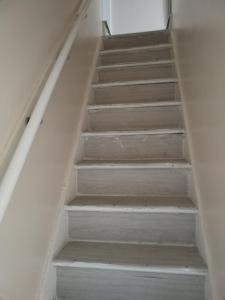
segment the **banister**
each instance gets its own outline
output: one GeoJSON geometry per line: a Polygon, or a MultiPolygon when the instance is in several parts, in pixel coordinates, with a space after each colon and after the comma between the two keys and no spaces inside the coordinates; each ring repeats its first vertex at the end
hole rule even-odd
{"type": "Polygon", "coordinates": [[[103,22],[103,26],[104,26],[109,36],[111,36],[112,35],[108,24],[107,20],[104,20],[103,22]]]}
{"type": "Polygon", "coordinates": [[[75,22],[56,60],[45,84],[32,113],[29,121],[16,148],[16,149],[0,184],[0,223],[2,222],[4,215],[9,203],[26,160],[39,127],[44,115],[52,94],[65,63],[70,52],[74,42],[77,36],[81,21],[82,21],[91,2],[91,0],[83,0],[76,14],[75,22]]]}
{"type": "Polygon", "coordinates": [[[167,12],[168,16],[167,20],[167,24],[166,28],[169,29],[171,25],[172,11],[172,0],[167,0],[167,12]]]}

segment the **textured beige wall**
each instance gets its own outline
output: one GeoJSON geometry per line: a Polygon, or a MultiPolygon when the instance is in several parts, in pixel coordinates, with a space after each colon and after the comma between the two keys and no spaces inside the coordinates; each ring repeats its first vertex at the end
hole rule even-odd
{"type": "Polygon", "coordinates": [[[27,111],[32,102],[45,73],[58,49],[61,42],[68,29],[77,6],[81,0],[0,0],[0,39],[1,43],[0,52],[0,110],[1,114],[0,121],[0,168],[10,147],[26,117],[27,111]]]}
{"type": "Polygon", "coordinates": [[[174,17],[173,22],[176,44],[176,48],[179,60],[179,65],[182,82],[182,90],[184,98],[188,129],[190,130],[191,149],[194,166],[194,171],[197,183],[197,190],[206,239],[208,246],[207,250],[210,268],[212,272],[213,284],[216,300],[225,300],[225,1],[219,0],[173,0],[173,11],[174,17]]]}
{"type": "MultiPolygon", "coordinates": [[[[56,228],[57,219],[61,210],[62,211],[68,183],[65,179],[73,165],[74,155],[73,151],[79,136],[79,130],[85,109],[85,99],[87,99],[87,86],[90,81],[90,72],[93,68],[93,62],[101,31],[99,0],[93,0],[86,17],[81,25],[79,36],[76,41],[69,60],[66,64],[48,108],[42,125],[39,130],[9,206],[0,229],[0,299],[7,300],[30,300],[39,299],[41,281],[46,268],[53,243],[52,239],[56,228]]],[[[54,0],[55,3],[62,3],[62,8],[73,1],[59,1],[54,0]]],[[[35,61],[37,65],[43,63],[39,56],[35,61]]],[[[41,3],[42,1],[28,1],[41,3]]],[[[57,40],[57,34],[54,39],[57,40]]]]}

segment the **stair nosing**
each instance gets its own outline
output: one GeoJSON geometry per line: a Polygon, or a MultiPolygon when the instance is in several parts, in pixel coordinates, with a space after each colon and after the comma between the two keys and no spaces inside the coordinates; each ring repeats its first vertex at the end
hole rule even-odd
{"type": "MultiPolygon", "coordinates": [[[[189,202],[190,200],[190,204],[193,204],[188,206],[181,203],[181,205],[171,204],[172,205],[158,204],[157,206],[157,201],[155,203],[142,203],[139,205],[135,205],[132,203],[126,202],[128,203],[120,205],[119,199],[123,197],[114,196],[115,197],[108,197],[118,199],[116,203],[111,202],[111,203],[107,202],[107,198],[104,202],[95,202],[95,204],[82,204],[81,201],[76,204],[76,199],[83,198],[83,202],[85,203],[85,196],[77,196],[73,201],[65,205],[64,209],[67,211],[77,211],[81,212],[81,211],[85,212],[89,211],[98,212],[118,212],[149,213],[165,213],[188,214],[197,214],[198,210],[191,200],[187,197],[186,197],[189,202]]],[[[105,198],[103,197],[99,197],[93,196],[93,200],[95,198],[105,198]]],[[[165,199],[166,203],[167,203],[171,200],[165,199]]],[[[156,201],[158,197],[154,197],[156,201]]],[[[139,197],[134,197],[137,198],[139,197]]],[[[174,197],[169,197],[172,198],[174,197]]]]}
{"type": "Polygon", "coordinates": [[[119,136],[138,135],[156,135],[175,134],[184,134],[186,130],[182,129],[174,129],[170,128],[172,129],[158,129],[140,130],[132,130],[106,131],[90,131],[82,132],[82,137],[97,136],[119,136]]]}
{"type": "Polygon", "coordinates": [[[115,34],[108,36],[103,36],[103,40],[111,40],[119,38],[123,38],[136,37],[134,36],[140,37],[152,35],[162,34],[166,34],[168,35],[170,34],[170,30],[168,29],[158,29],[160,30],[149,31],[137,32],[131,33],[127,33],[115,34]]]}
{"type": "Polygon", "coordinates": [[[131,103],[119,103],[101,104],[92,104],[88,105],[88,110],[93,110],[106,109],[129,108],[135,108],[154,107],[158,107],[177,106],[181,106],[181,101],[177,101],[171,100],[173,101],[155,101],[149,102],[131,103]]]}
{"type": "MultiPolygon", "coordinates": [[[[60,257],[60,253],[53,262],[53,265],[56,266],[80,268],[91,268],[108,270],[119,270],[130,271],[160,273],[175,274],[196,275],[205,276],[207,273],[207,268],[203,261],[196,266],[191,265],[185,261],[178,264],[174,261],[172,261],[172,265],[170,259],[163,266],[159,262],[159,257],[154,258],[153,260],[148,262],[148,258],[145,257],[146,261],[139,261],[133,262],[133,258],[124,261],[120,259],[118,260],[116,259],[112,260],[107,258],[107,256],[99,260],[95,255],[88,260],[88,256],[85,258],[77,257],[73,253],[72,257],[69,253],[65,254],[60,257]],[[155,258],[157,260],[154,262],[155,258]]],[[[177,251],[183,247],[175,244],[171,246],[160,244],[136,244],[124,243],[100,242],[77,241],[75,240],[71,242],[64,247],[70,246],[73,250],[73,247],[76,247],[76,243],[81,244],[84,248],[86,243],[89,248],[89,252],[91,247],[100,246],[100,244],[107,249],[108,246],[113,247],[117,249],[117,246],[120,246],[124,256],[124,246],[128,246],[128,253],[132,247],[135,247],[131,251],[138,251],[143,248],[144,252],[149,251],[153,251],[154,254],[157,249],[163,250],[164,253],[158,254],[164,256],[166,252],[164,251],[167,247],[170,248],[175,248],[171,251],[177,251]]],[[[196,255],[200,256],[199,255],[196,246],[190,247],[183,246],[184,248],[188,249],[192,248],[196,251],[196,255]]],[[[61,250],[64,251],[65,247],[61,250]]],[[[112,249],[109,251],[113,251],[113,248],[112,249]]],[[[71,249],[68,251],[71,252],[71,249]]]]}
{"type": "Polygon", "coordinates": [[[112,49],[108,49],[102,50],[100,51],[100,55],[104,56],[104,55],[117,53],[138,51],[142,51],[153,50],[162,49],[171,48],[172,46],[172,44],[170,43],[161,43],[163,44],[151,45],[147,46],[133,47],[124,48],[112,49]]]}
{"type": "Polygon", "coordinates": [[[125,245],[123,244],[130,245],[142,245],[153,246],[172,247],[183,247],[196,248],[196,244],[192,243],[173,242],[172,243],[168,242],[164,243],[165,242],[155,242],[149,241],[151,242],[145,241],[134,241],[108,240],[107,242],[103,240],[99,240],[93,239],[95,240],[85,239],[77,239],[69,238],[67,241],[67,243],[79,242],[84,243],[84,242],[91,243],[101,243],[116,244],[120,244],[125,245]]]}
{"type": "Polygon", "coordinates": [[[92,86],[94,88],[103,88],[121,86],[139,85],[154,84],[172,83],[177,83],[178,81],[178,79],[174,77],[170,77],[172,78],[160,78],[156,79],[140,80],[121,81],[118,81],[106,83],[93,83],[92,86]]]}
{"type": "Polygon", "coordinates": [[[169,59],[165,60],[158,60],[142,62],[121,63],[117,64],[104,65],[100,65],[96,67],[96,70],[100,72],[100,71],[118,69],[128,68],[137,67],[151,66],[160,65],[167,65],[171,64],[171,65],[175,63],[175,60],[173,59],[169,59]]]}
{"type": "Polygon", "coordinates": [[[183,161],[183,162],[176,161],[170,162],[167,161],[163,162],[141,161],[126,161],[124,160],[123,162],[119,161],[120,162],[112,161],[113,162],[107,161],[108,162],[104,161],[99,160],[99,161],[92,162],[94,161],[84,161],[75,164],[76,169],[135,169],[187,169],[191,169],[191,164],[188,162],[183,161]]]}
{"type": "Polygon", "coordinates": [[[191,208],[193,209],[188,208],[168,207],[169,208],[161,207],[143,207],[143,208],[132,206],[134,207],[118,206],[120,207],[110,206],[91,206],[85,205],[87,206],[77,205],[66,205],[65,208],[66,211],[81,212],[116,212],[137,213],[147,213],[168,214],[197,214],[197,209],[191,208]]]}
{"type": "Polygon", "coordinates": [[[147,266],[127,265],[117,264],[103,263],[93,262],[71,261],[62,261],[58,260],[60,261],[55,261],[54,260],[53,265],[57,267],[69,267],[86,269],[100,269],[105,270],[126,271],[141,272],[154,273],[172,274],[183,275],[189,275],[204,276],[207,274],[207,270],[202,268],[203,269],[193,268],[185,268],[177,266],[173,267],[151,266],[147,266]]]}

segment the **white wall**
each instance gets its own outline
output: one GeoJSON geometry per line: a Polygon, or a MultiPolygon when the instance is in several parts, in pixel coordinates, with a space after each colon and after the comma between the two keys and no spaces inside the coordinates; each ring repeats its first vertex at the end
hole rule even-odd
{"type": "Polygon", "coordinates": [[[181,80],[181,89],[184,102],[184,106],[191,149],[191,155],[193,163],[193,170],[196,186],[197,198],[207,247],[206,251],[212,282],[214,297],[215,300],[225,300],[225,2],[221,0],[173,0],[173,25],[178,63],[179,67],[179,73],[181,80]]]}
{"type": "MultiPolygon", "coordinates": [[[[88,12],[81,25],[78,37],[71,52],[70,58],[66,63],[48,107],[42,124],[39,129],[0,228],[0,299],[7,300],[40,300],[40,294],[45,299],[52,300],[55,284],[53,280],[48,281],[46,288],[46,293],[41,293],[46,272],[52,257],[55,233],[59,219],[64,207],[64,201],[72,200],[68,194],[70,173],[73,169],[74,157],[74,151],[80,136],[82,120],[86,111],[87,92],[90,85],[93,63],[101,35],[100,0],[92,0],[88,12]]],[[[19,28],[22,40],[15,36],[5,37],[5,44],[0,47],[4,52],[1,58],[5,68],[10,62],[6,49],[8,46],[12,57],[12,63],[16,61],[16,73],[12,65],[10,69],[5,69],[8,81],[4,78],[7,88],[1,85],[1,92],[7,92],[10,97],[10,104],[7,97],[1,98],[1,107],[7,109],[7,118],[4,117],[4,110],[0,112],[5,121],[11,116],[12,122],[21,112],[24,102],[20,102],[23,92],[28,95],[30,82],[33,86],[44,64],[48,63],[49,51],[57,42],[60,37],[59,32],[63,35],[64,26],[69,25],[74,6],[71,0],[54,0],[50,1],[55,9],[51,11],[48,0],[6,1],[5,3],[15,2],[13,6],[7,7],[7,29],[0,28],[0,32],[11,28],[12,16],[20,23],[26,24],[25,28],[19,28]],[[12,44],[17,45],[17,51],[11,48],[12,44]],[[37,34],[31,35],[36,30],[42,28],[37,34]],[[53,18],[62,14],[65,18],[53,18]],[[64,16],[66,10],[69,19],[64,16]],[[39,4],[44,7],[37,8],[39,4]],[[10,86],[10,73],[12,80],[10,86]],[[28,15],[32,11],[33,16],[28,15]],[[46,19],[50,19],[50,25],[46,19]],[[16,74],[18,76],[16,85],[16,74]],[[19,19],[23,16],[23,20],[19,19]]],[[[11,129],[11,124],[6,122],[4,125],[8,133],[11,129]]],[[[2,77],[5,70],[0,69],[2,77]]]]}
{"type": "Polygon", "coordinates": [[[63,40],[74,17],[74,13],[80,0],[68,0],[64,1],[60,0],[4,0],[0,2],[0,81],[1,85],[0,92],[0,110],[1,114],[0,119],[0,176],[5,166],[6,158],[16,138],[24,128],[26,116],[28,115],[43,79],[59,48],[63,40]]]}
{"type": "Polygon", "coordinates": [[[113,34],[119,34],[137,32],[151,31],[156,30],[160,30],[165,29],[167,22],[167,1],[165,0],[111,0],[111,30],[113,34]]]}

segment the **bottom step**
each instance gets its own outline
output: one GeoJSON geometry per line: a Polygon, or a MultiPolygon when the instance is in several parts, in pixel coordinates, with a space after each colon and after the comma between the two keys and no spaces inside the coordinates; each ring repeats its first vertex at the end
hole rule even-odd
{"type": "Polygon", "coordinates": [[[151,245],[106,243],[88,242],[70,242],[61,252],[56,259],[54,263],[57,268],[58,291],[58,296],[63,299],[74,300],[93,300],[97,299],[101,300],[167,300],[171,299],[176,300],[204,300],[204,292],[206,269],[205,265],[198,253],[196,247],[166,246],[151,245]]]}
{"type": "Polygon", "coordinates": [[[204,277],[200,276],[174,275],[168,274],[119,271],[91,269],[78,269],[66,267],[57,267],[57,279],[58,277],[57,292],[60,300],[182,300],[204,300],[204,277]]]}

